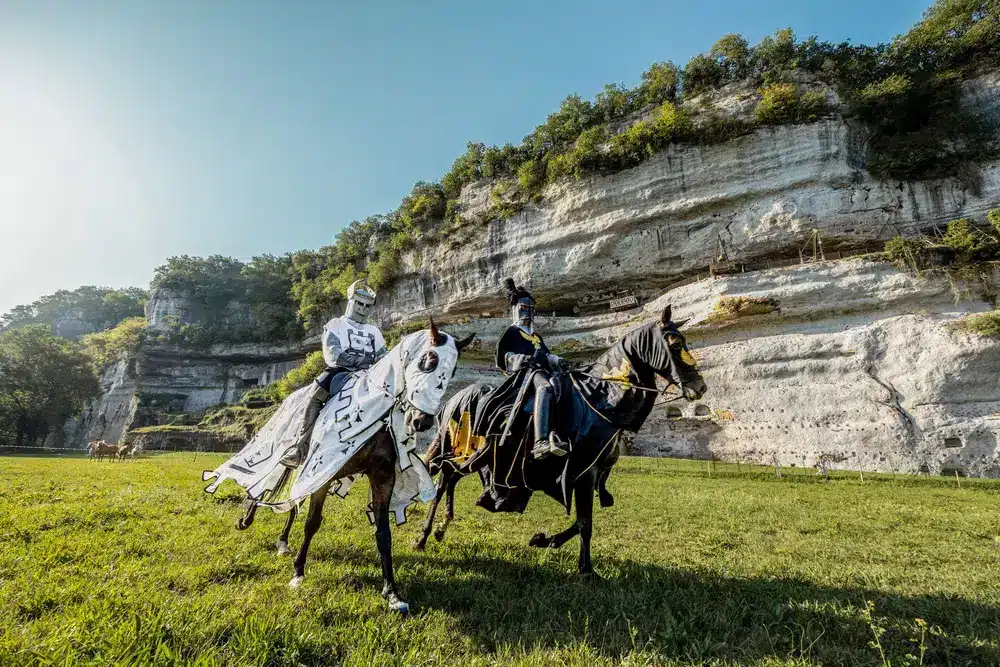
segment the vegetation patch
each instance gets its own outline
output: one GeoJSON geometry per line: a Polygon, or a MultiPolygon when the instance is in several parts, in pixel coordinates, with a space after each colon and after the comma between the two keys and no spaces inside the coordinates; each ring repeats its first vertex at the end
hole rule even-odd
{"type": "Polygon", "coordinates": [[[247,442],[262,428],[278,409],[278,404],[260,408],[250,408],[240,405],[227,405],[209,409],[197,423],[179,423],[190,419],[177,419],[172,423],[141,427],[130,430],[129,434],[184,434],[199,435],[206,434],[214,436],[224,442],[247,442]]]}
{"type": "Polygon", "coordinates": [[[953,324],[954,330],[972,333],[987,337],[1000,338],[1000,310],[987,311],[988,312],[969,315],[958,320],[953,324]]]}
{"type": "Polygon", "coordinates": [[[713,308],[712,312],[706,317],[705,322],[710,323],[728,321],[750,316],[768,314],[779,310],[779,300],[767,297],[734,296],[720,298],[713,308]]]}
{"type": "Polygon", "coordinates": [[[895,237],[886,243],[883,257],[901,267],[919,273],[928,271],[944,273],[950,279],[957,301],[966,295],[958,286],[959,279],[978,288],[980,298],[997,307],[996,263],[1000,261],[1000,209],[992,209],[988,214],[984,225],[965,218],[950,221],[944,233],[933,236],[895,237]]]}
{"type": "Polygon", "coordinates": [[[92,359],[96,368],[100,369],[109,364],[126,358],[136,352],[146,336],[147,330],[147,319],[143,316],[125,318],[115,327],[107,330],[86,335],[82,340],[83,348],[92,359]]]}
{"type": "Polygon", "coordinates": [[[0,331],[34,324],[48,325],[54,334],[64,321],[71,320],[72,326],[66,337],[76,337],[82,334],[110,329],[129,317],[143,316],[148,291],[138,288],[113,289],[105,287],[84,286],[74,290],[60,290],[53,294],[44,296],[30,304],[17,306],[0,317],[0,331]]]}

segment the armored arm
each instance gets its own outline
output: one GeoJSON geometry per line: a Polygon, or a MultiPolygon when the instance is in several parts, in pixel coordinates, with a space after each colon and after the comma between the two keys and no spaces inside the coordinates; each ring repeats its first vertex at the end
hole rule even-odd
{"type": "Polygon", "coordinates": [[[505,368],[500,369],[512,373],[517,372],[531,358],[527,355],[511,352],[507,352],[504,357],[505,368]]]}
{"type": "Polygon", "coordinates": [[[335,331],[328,328],[324,330],[322,344],[324,361],[328,367],[335,367],[339,365],[338,358],[344,350],[340,340],[335,331]]]}
{"type": "Polygon", "coordinates": [[[356,370],[360,368],[366,368],[370,363],[365,354],[361,352],[346,349],[336,332],[328,327],[324,332],[323,345],[323,354],[326,365],[332,368],[340,367],[350,370],[356,370]]]}

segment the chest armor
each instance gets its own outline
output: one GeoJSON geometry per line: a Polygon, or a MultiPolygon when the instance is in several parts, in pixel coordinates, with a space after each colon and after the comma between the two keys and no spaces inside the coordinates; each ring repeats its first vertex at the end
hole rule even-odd
{"type": "Polygon", "coordinates": [[[337,318],[328,325],[328,329],[335,333],[344,350],[369,354],[374,354],[377,349],[377,330],[373,325],[356,323],[343,318],[337,318]]]}

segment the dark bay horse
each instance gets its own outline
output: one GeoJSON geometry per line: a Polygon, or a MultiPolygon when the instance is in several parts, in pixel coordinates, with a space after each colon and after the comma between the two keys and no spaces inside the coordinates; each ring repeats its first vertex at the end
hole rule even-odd
{"type": "MultiPolygon", "coordinates": [[[[306,560],[311,542],[321,525],[324,502],[337,481],[363,474],[369,479],[371,491],[370,515],[374,523],[376,545],[380,556],[383,579],[382,594],[394,611],[407,612],[409,608],[397,592],[393,569],[389,516],[393,490],[397,476],[398,450],[389,429],[390,415],[386,415],[383,427],[377,431],[320,487],[308,496],[310,502],[305,524],[303,541],[294,560],[294,576],[289,584],[295,589],[304,581],[306,560]]],[[[385,390],[397,396],[395,410],[405,411],[405,427],[408,434],[430,428],[462,349],[470,344],[474,336],[458,341],[437,329],[432,320],[430,330],[409,335],[380,362],[394,365],[385,374],[385,390]]],[[[288,518],[278,542],[279,554],[289,553],[288,537],[297,512],[297,502],[288,508],[288,518]]],[[[237,529],[244,530],[251,525],[261,502],[250,499],[246,513],[237,523],[237,529]]],[[[319,445],[313,442],[309,457],[319,445]]]]}
{"type": "Polygon", "coordinates": [[[478,472],[486,490],[477,504],[491,511],[523,511],[532,492],[539,489],[563,504],[568,512],[575,501],[577,517],[568,529],[550,536],[538,532],[528,544],[541,548],[557,548],[576,535],[581,537],[578,567],[581,574],[596,576],[591,560],[593,497],[596,489],[602,507],[610,507],[614,501],[605,484],[619,456],[618,439],[623,432],[636,432],[643,424],[657,399],[656,376],[681,390],[678,398],[697,401],[708,390],[668,305],[658,320],[629,332],[591,365],[561,374],[564,390],[558,405],[558,423],[573,446],[568,456],[537,461],[530,458],[528,412],[496,394],[513,391],[507,382],[495,391],[482,383],[469,386],[451,398],[437,419],[438,430],[425,457],[432,474],[438,474],[436,493],[416,548],[423,549],[430,534],[438,504],[446,496],[446,516],[434,534],[440,541],[454,515],[454,489],[460,477],[478,472]],[[497,444],[506,428],[510,435],[501,447],[497,444]],[[501,489],[500,499],[491,490],[501,489]]]}

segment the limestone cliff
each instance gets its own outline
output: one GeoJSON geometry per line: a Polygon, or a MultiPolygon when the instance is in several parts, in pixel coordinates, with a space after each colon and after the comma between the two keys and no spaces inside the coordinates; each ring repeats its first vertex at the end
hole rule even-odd
{"type": "MultiPolygon", "coordinates": [[[[914,183],[875,181],[865,170],[864,129],[839,116],[813,123],[764,129],[724,144],[709,146],[676,146],[625,172],[548,185],[541,205],[531,205],[508,220],[477,223],[488,211],[492,182],[483,181],[466,186],[461,198],[463,226],[444,231],[403,256],[406,273],[383,298],[382,315],[385,321],[399,321],[422,311],[474,315],[496,308],[498,286],[506,275],[529,284],[544,308],[565,312],[621,290],[632,290],[643,301],[654,297],[680,278],[705,272],[721,253],[729,261],[750,263],[763,258],[796,257],[814,229],[820,230],[825,251],[874,247],[888,238],[929,230],[959,216],[981,217],[1000,201],[1000,163],[989,164],[965,177],[914,183]]],[[[974,115],[1000,116],[1000,73],[990,73],[966,85],[966,105],[974,115]]]]}
{"type": "MultiPolygon", "coordinates": [[[[630,171],[549,185],[542,200],[507,219],[486,221],[492,182],[471,183],[461,194],[461,224],[424,239],[403,256],[403,276],[380,294],[379,317],[384,325],[433,315],[446,320],[454,333],[477,332],[485,352],[507,325],[497,287],[507,275],[529,284],[547,315],[538,323],[551,344],[586,359],[671,301],[678,318],[687,318],[690,341],[702,359],[710,391],[701,403],[657,408],[632,447],[637,453],[807,465],[826,461],[835,467],[999,475],[1000,343],[958,332],[950,326],[966,313],[987,308],[973,297],[956,303],[946,278],[912,275],[880,262],[840,257],[878,248],[890,237],[930,231],[957,217],[981,218],[1000,203],[1000,163],[984,164],[957,178],[920,182],[877,182],[865,171],[864,130],[836,114],[818,122],[765,129],[721,145],[672,147],[630,171]],[[713,308],[722,297],[745,295],[776,299],[777,313],[713,322],[713,308]],[[611,313],[608,298],[624,291],[634,294],[642,308],[611,313]]],[[[113,439],[129,427],[237,399],[246,388],[276,380],[319,344],[315,338],[285,346],[217,346],[203,351],[147,343],[136,359],[107,371],[105,397],[68,431],[76,445],[100,432],[113,439]]],[[[198,307],[181,293],[153,293],[147,311],[152,332],[168,332],[172,323],[199,323],[198,307]]],[[[993,73],[966,85],[966,103],[974,113],[1000,119],[1000,75],[993,73]]],[[[496,381],[486,362],[465,362],[453,387],[472,381],[496,381]]],[[[715,106],[736,115],[747,111],[741,91],[725,91],[715,106]]],[[[245,309],[234,301],[223,316],[238,321],[245,309]]]]}
{"type": "Polygon", "coordinates": [[[152,342],[144,344],[136,355],[107,367],[101,379],[102,395],[81,416],[67,423],[62,434],[55,435],[48,444],[52,446],[82,448],[89,440],[102,439],[118,443],[130,428],[167,423],[182,414],[195,414],[217,405],[237,402],[246,391],[275,381],[300,364],[307,354],[318,347],[318,340],[308,340],[294,345],[220,345],[198,350],[152,342]]]}

